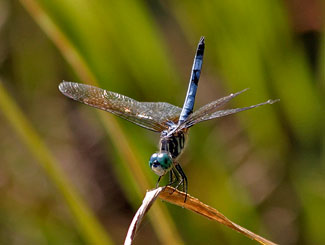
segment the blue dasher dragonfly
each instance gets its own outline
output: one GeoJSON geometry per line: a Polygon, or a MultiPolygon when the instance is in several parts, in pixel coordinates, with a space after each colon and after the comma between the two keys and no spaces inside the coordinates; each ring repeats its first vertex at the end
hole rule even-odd
{"type": "Polygon", "coordinates": [[[59,90],[66,96],[72,99],[102,110],[107,111],[142,127],[160,133],[159,151],[153,154],[149,161],[149,166],[159,177],[157,183],[157,187],[163,175],[169,174],[169,185],[174,185],[177,190],[181,185],[183,191],[187,192],[188,183],[187,178],[178,161],[179,158],[184,148],[189,128],[198,123],[208,120],[225,116],[250,109],[267,104],[272,104],[279,100],[269,100],[263,103],[241,108],[220,110],[216,110],[235,97],[247,90],[247,88],[239,92],[231,94],[207,104],[193,112],[194,103],[202,66],[203,57],[205,46],[205,40],[202,36],[198,45],[191,72],[190,80],[184,104],[182,108],[176,106],[165,102],[140,102],[123,95],[92,86],[78,83],[62,81],[59,86],[59,90]]]}

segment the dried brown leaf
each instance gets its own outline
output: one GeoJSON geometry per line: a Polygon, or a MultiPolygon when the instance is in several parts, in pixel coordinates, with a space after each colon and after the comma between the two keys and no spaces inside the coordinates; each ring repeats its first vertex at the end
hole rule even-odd
{"type": "Polygon", "coordinates": [[[132,244],[134,238],[138,227],[149,209],[158,196],[163,200],[168,202],[195,212],[210,219],[214,220],[222,224],[227,226],[236,231],[262,244],[267,245],[276,245],[276,244],[248,230],[233,222],[226,217],[221,213],[215,209],[201,202],[197,199],[187,194],[186,202],[184,202],[185,198],[185,193],[168,186],[169,187],[161,187],[148,191],[147,192],[142,204],[135,215],[130,225],[124,244],[132,244]]]}
{"type": "Polygon", "coordinates": [[[183,207],[187,209],[195,212],[210,219],[214,220],[222,224],[227,226],[236,231],[243,234],[251,239],[255,240],[261,244],[270,245],[274,245],[276,244],[248,230],[233,222],[226,217],[221,213],[215,209],[203,203],[196,198],[195,198],[187,194],[187,199],[185,203],[184,202],[185,197],[185,193],[174,189],[175,188],[167,187],[160,192],[159,198],[170,203],[183,207]]]}

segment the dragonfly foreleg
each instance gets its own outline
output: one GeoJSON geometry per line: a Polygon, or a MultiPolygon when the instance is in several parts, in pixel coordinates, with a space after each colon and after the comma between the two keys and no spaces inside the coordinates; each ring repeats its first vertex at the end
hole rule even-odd
{"type": "Polygon", "coordinates": [[[162,175],[161,177],[160,175],[157,181],[156,188],[158,188],[159,187],[159,183],[161,179],[162,175]]]}
{"type": "Polygon", "coordinates": [[[172,169],[169,173],[169,181],[168,185],[172,185],[174,181],[173,175],[173,171],[172,169]]]}
{"type": "Polygon", "coordinates": [[[181,177],[181,180],[180,181],[175,188],[177,189],[181,184],[183,184],[182,187],[183,187],[182,189],[184,193],[185,191],[185,197],[184,202],[186,202],[187,196],[187,191],[188,183],[187,178],[184,172],[179,164],[176,164],[175,167],[177,171],[181,177]]]}
{"type": "Polygon", "coordinates": [[[176,171],[173,167],[170,171],[169,177],[169,181],[168,186],[172,186],[173,185],[179,181],[179,176],[177,175],[179,175],[177,171],[177,169],[176,171]]]}
{"type": "MultiPolygon", "coordinates": [[[[176,169],[174,168],[173,167],[170,171],[169,180],[169,184],[168,182],[167,186],[172,186],[176,183],[179,182],[179,175],[180,175],[176,169]],[[175,178],[173,177],[174,175],[175,177],[175,178]]],[[[169,194],[173,194],[176,189],[175,189],[169,194]]]]}

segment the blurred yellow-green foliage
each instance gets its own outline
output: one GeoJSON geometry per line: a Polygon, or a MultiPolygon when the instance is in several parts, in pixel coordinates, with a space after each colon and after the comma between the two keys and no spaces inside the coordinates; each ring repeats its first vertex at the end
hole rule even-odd
{"type": "MultiPolygon", "coordinates": [[[[57,86],[63,80],[89,83],[143,101],[165,101],[179,106],[183,103],[196,46],[201,34],[206,37],[205,59],[196,102],[196,108],[229,93],[249,87],[249,91],[232,101],[227,107],[245,106],[276,98],[281,99],[279,103],[197,125],[191,129],[189,142],[180,162],[189,180],[189,193],[219,210],[235,222],[269,239],[282,244],[325,244],[325,181],[324,58],[323,7],[321,1],[277,1],[271,0],[249,1],[155,1],[59,0],[55,1],[35,0],[1,0],[0,5],[0,208],[0,244],[121,244],[132,217],[147,189],[154,187],[157,177],[148,167],[148,159],[156,149],[159,136],[137,126],[68,99],[59,92],[57,86]]],[[[156,203],[143,224],[136,238],[136,244],[256,244],[239,234],[188,211],[165,203],[156,203]]]]}

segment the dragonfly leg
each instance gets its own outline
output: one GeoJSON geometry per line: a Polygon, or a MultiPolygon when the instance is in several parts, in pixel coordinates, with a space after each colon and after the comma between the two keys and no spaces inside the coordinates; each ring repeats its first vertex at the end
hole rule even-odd
{"type": "Polygon", "coordinates": [[[172,169],[169,173],[169,181],[168,185],[172,185],[174,181],[173,175],[173,171],[172,169]]]}
{"type": "Polygon", "coordinates": [[[181,180],[180,181],[175,188],[177,189],[179,185],[183,184],[183,191],[185,192],[185,196],[184,203],[186,202],[187,196],[188,183],[187,178],[184,172],[179,164],[176,164],[175,167],[177,171],[181,177],[181,180]]]}
{"type": "MultiPolygon", "coordinates": [[[[179,182],[179,175],[178,171],[174,168],[173,167],[170,171],[169,180],[169,182],[167,186],[173,186],[174,184],[179,182]],[[175,178],[173,177],[174,175],[175,177],[175,178]]],[[[176,189],[175,189],[169,194],[173,194],[176,189]]]]}
{"type": "Polygon", "coordinates": [[[158,188],[159,187],[159,183],[161,179],[162,175],[161,177],[160,175],[157,181],[156,188],[158,188]]]}
{"type": "Polygon", "coordinates": [[[169,182],[167,186],[171,186],[178,182],[179,180],[178,174],[176,170],[174,168],[170,170],[169,177],[169,182]]]}

